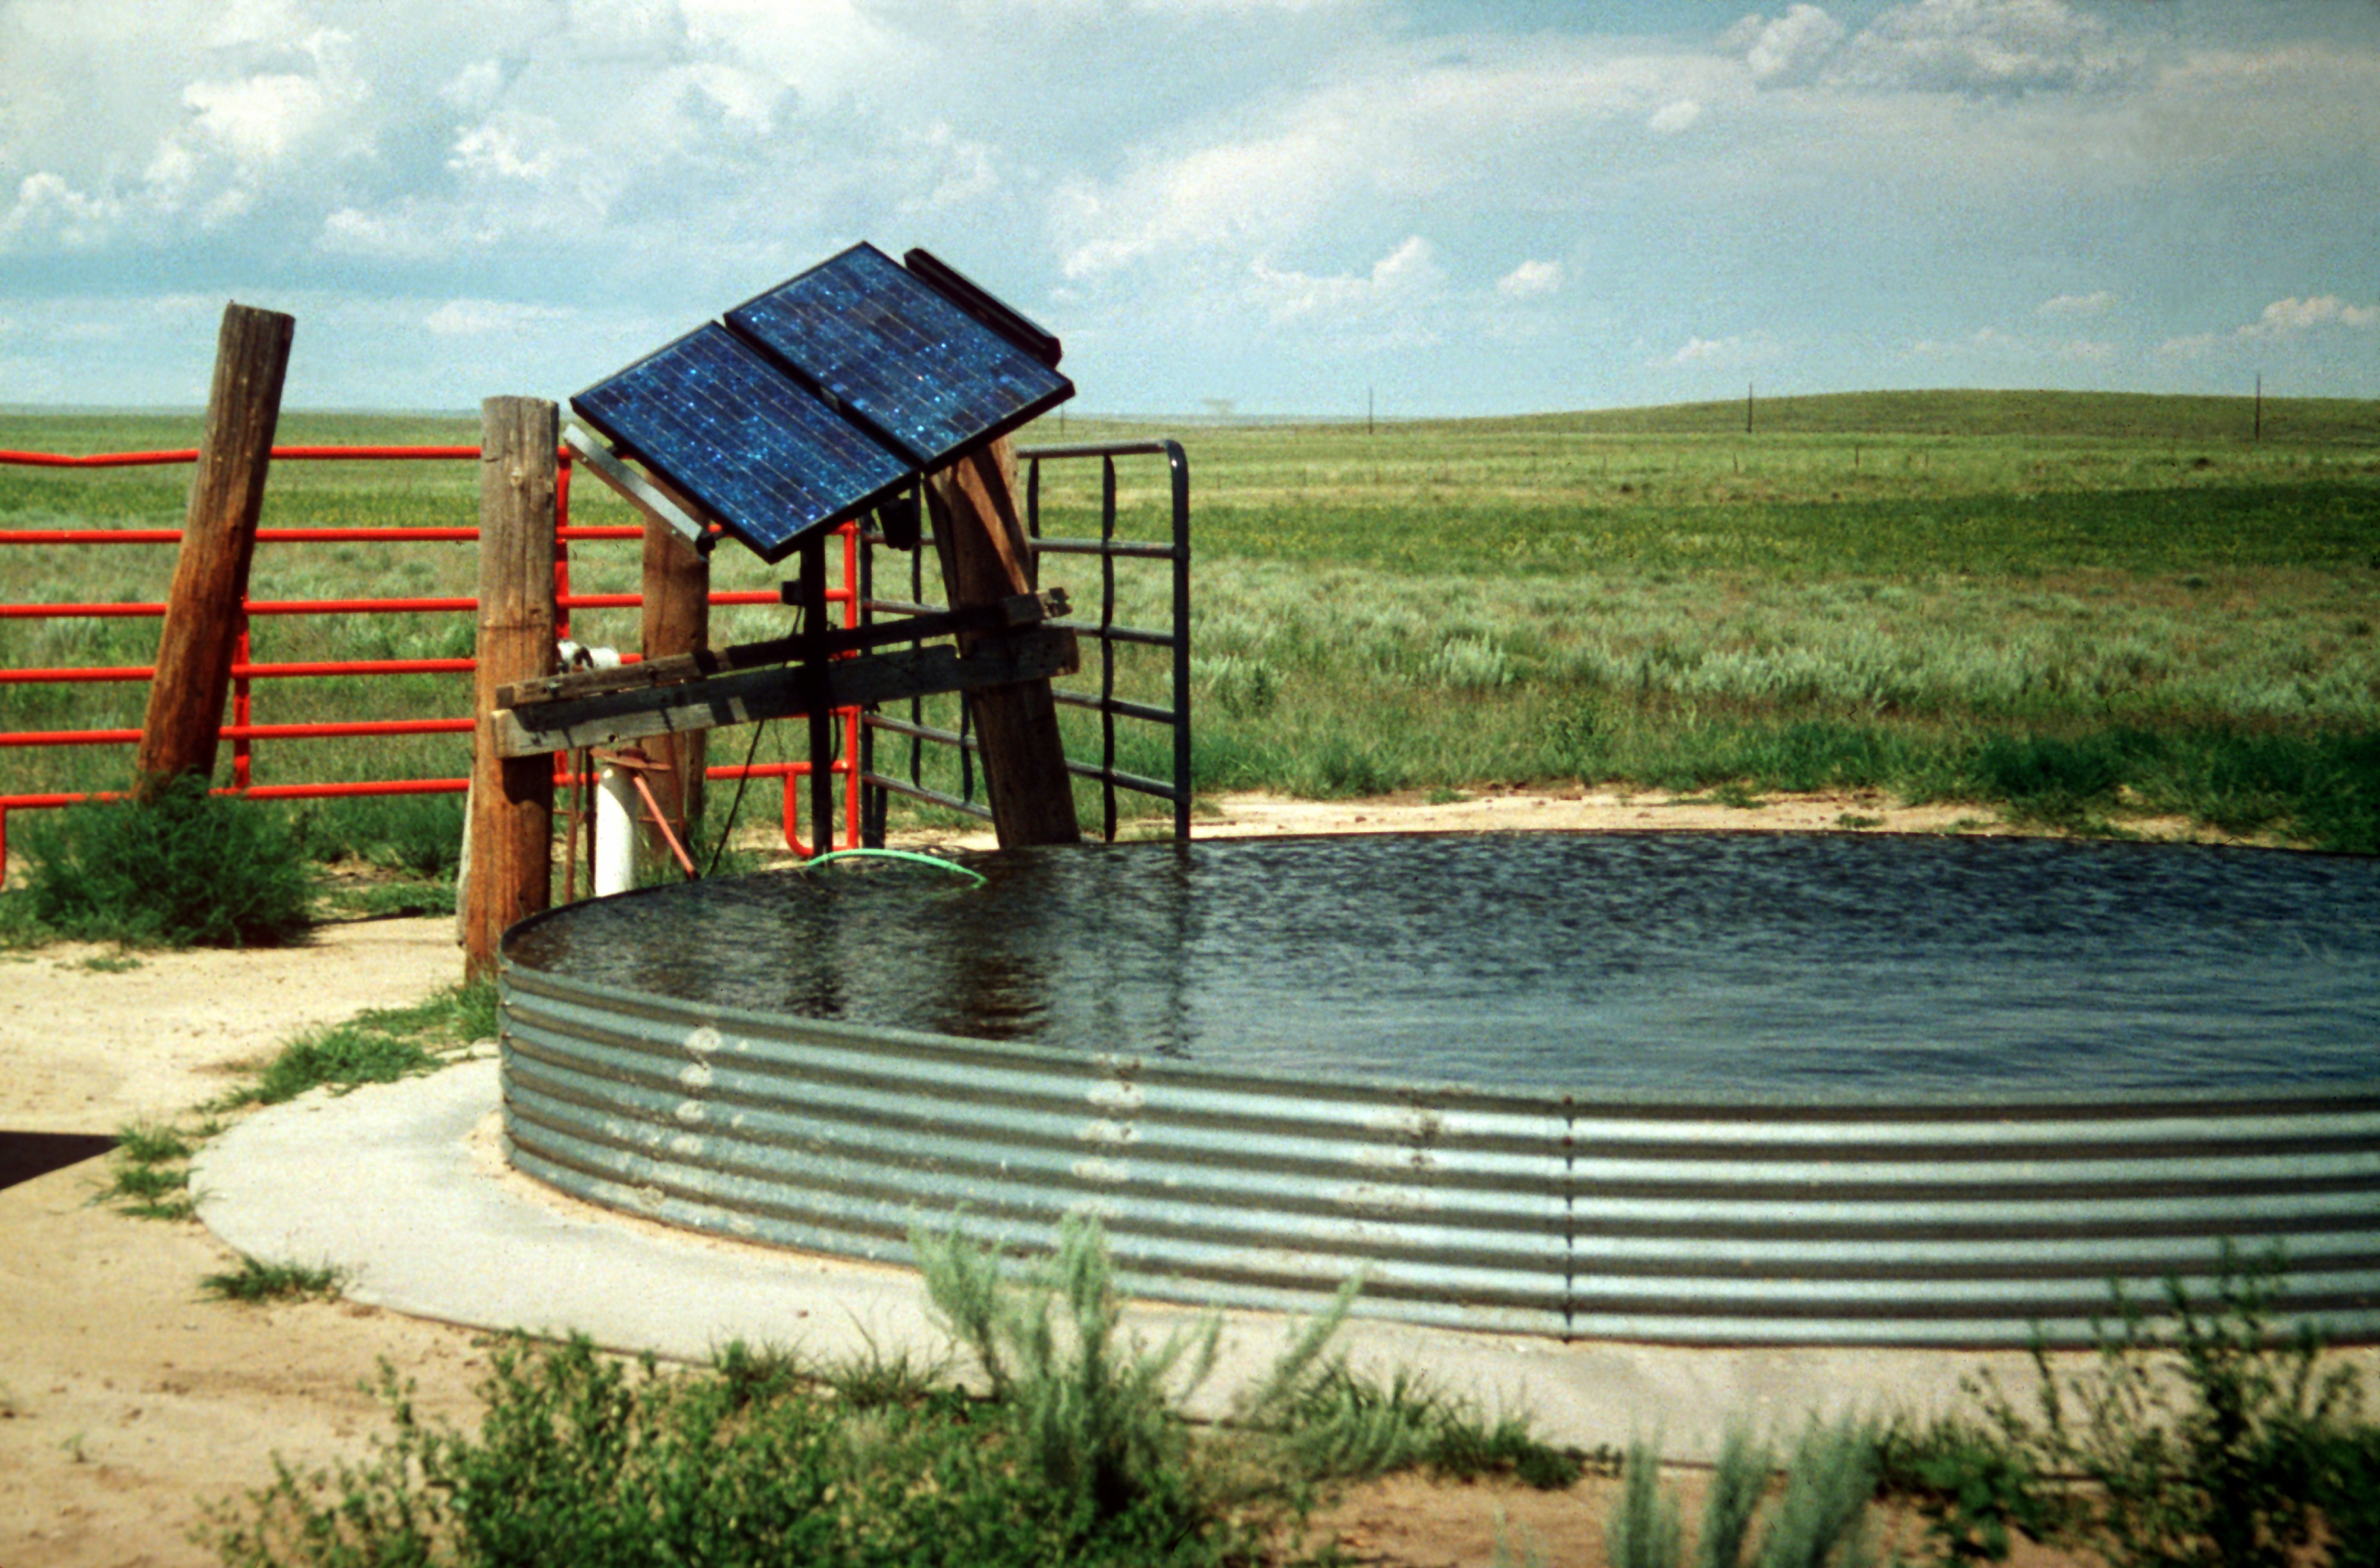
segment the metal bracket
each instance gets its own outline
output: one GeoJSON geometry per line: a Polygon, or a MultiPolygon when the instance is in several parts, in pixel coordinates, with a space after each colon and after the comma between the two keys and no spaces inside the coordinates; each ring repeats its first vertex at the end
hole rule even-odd
{"type": "Polygon", "coordinates": [[[705,523],[688,513],[661,488],[628,467],[593,437],[574,424],[565,429],[563,444],[600,479],[642,512],[682,535],[698,552],[708,556],[719,536],[705,523]]]}

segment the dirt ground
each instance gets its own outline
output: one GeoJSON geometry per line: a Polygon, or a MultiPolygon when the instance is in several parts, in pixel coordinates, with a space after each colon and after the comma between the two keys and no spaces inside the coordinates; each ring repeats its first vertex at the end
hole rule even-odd
{"type": "MultiPolygon", "coordinates": [[[[237,1261],[198,1223],[132,1220],[93,1201],[107,1174],[103,1159],[0,1190],[0,1564],[19,1568],[214,1562],[213,1551],[190,1537],[211,1505],[269,1479],[275,1453],[303,1470],[358,1452],[381,1420],[366,1384],[383,1359],[417,1383],[421,1411],[468,1420],[485,1360],[473,1332],[344,1302],[249,1307],[206,1298],[200,1280],[237,1261]]],[[[371,1008],[416,1002],[460,977],[451,921],[416,918],[328,927],[308,946],[277,951],[149,954],[129,968],[109,950],[72,946],[0,956],[0,1129],[106,1133],[194,1108],[297,1033],[371,1008]]],[[[1847,796],[1775,800],[1757,809],[1497,790],[1433,806],[1415,799],[1323,804],[1229,797],[1200,834],[1528,828],[1817,830],[1845,825],[1905,832],[1978,827],[1952,809],[1900,808],[1847,796]]],[[[1556,1494],[1401,1477],[1358,1491],[1321,1525],[1355,1562],[1386,1565],[1599,1564],[1607,1481],[1556,1494]]]]}

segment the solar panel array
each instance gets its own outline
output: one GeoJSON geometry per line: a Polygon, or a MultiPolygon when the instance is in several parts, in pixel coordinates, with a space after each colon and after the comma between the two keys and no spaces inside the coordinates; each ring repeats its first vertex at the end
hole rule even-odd
{"type": "Polygon", "coordinates": [[[864,242],[735,309],[722,325],[708,323],[571,399],[574,410],[625,455],[638,458],[767,561],[779,560],[812,533],[869,510],[926,471],[1011,430],[1073,395],[1073,384],[1044,360],[864,242]]]}
{"type": "Polygon", "coordinates": [[[1071,395],[1067,379],[1003,338],[875,249],[862,244],[727,313],[726,324],[803,380],[838,400],[844,409],[923,469],[980,440],[1013,428],[1071,395]]]}
{"type": "Polygon", "coordinates": [[[572,400],[575,411],[626,455],[637,457],[767,560],[780,559],[808,530],[866,508],[907,483],[913,468],[715,323],[708,323],[572,400]]]}

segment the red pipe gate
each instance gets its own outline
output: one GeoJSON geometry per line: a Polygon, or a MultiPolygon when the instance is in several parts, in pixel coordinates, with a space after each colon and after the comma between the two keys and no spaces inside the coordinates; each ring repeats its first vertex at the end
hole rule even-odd
{"type": "MultiPolygon", "coordinates": [[[[252,617],[343,614],[477,613],[477,599],[466,597],[245,600],[236,636],[231,719],[219,732],[233,752],[233,783],[214,792],[266,800],[461,792],[468,787],[468,772],[455,777],[256,784],[250,781],[253,742],[473,732],[474,717],[351,720],[333,723],[259,723],[253,717],[251,682],[290,678],[472,673],[476,660],[456,658],[258,662],[252,658],[249,628],[252,617]]],[[[572,455],[558,454],[555,564],[559,635],[566,638],[571,610],[638,608],[639,593],[573,594],[568,546],[574,541],[642,539],[640,526],[578,526],[568,520],[572,455]]],[[[480,531],[475,524],[446,527],[259,528],[257,543],[477,541],[480,531]]],[[[365,446],[274,446],[272,461],[477,461],[478,445],[365,446]]],[[[0,529],[0,545],[178,545],[179,529],[0,529]]],[[[194,463],[199,454],[192,449],[80,456],[0,451],[0,464],[53,468],[116,468],[194,463]]],[[[710,781],[774,776],[782,781],[783,830],[788,846],[805,857],[812,851],[796,833],[795,803],[811,765],[802,761],[707,767],[710,781]]],[[[0,687],[149,681],[153,665],[0,669],[0,687]]],[[[0,603],[0,619],[164,616],[164,603],[0,603]]],[[[844,727],[842,755],[832,767],[844,777],[843,844],[860,842],[859,712],[849,709],[838,715],[844,727]]],[[[138,728],[0,732],[0,748],[139,744],[138,728]]],[[[119,797],[113,792],[0,793],[0,873],[5,873],[8,812],[119,797]]],[[[827,591],[848,626],[859,623],[857,546],[853,527],[842,529],[843,586],[827,591]]],[[[713,606],[780,603],[774,590],[712,590],[713,606]]],[[[578,782],[567,771],[557,771],[557,790],[578,782]]]]}

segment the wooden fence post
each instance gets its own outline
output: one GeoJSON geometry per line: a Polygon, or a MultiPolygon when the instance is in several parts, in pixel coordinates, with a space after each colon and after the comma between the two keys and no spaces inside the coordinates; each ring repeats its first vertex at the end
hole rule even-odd
{"type": "MultiPolygon", "coordinates": [[[[1080,831],[1050,685],[1046,679],[980,689],[965,697],[973,713],[998,841],[1002,846],[1080,843],[1080,831]]],[[[949,603],[954,608],[991,602],[1033,590],[1036,578],[1017,497],[1013,446],[1004,436],[929,476],[926,491],[949,603]]]]}
{"type": "Polygon", "coordinates": [[[554,404],[541,399],[497,396],[483,401],[474,762],[465,938],[467,977],[492,974],[501,933],[513,923],[550,906],[553,758],[544,754],[508,760],[497,756],[489,722],[499,687],[552,675],[555,666],[555,549],[558,412],[554,404]]]}
{"type": "Polygon", "coordinates": [[[226,305],[220,328],[206,423],[187,503],[186,518],[136,760],[135,792],[145,796],[182,774],[212,778],[275,429],[294,331],[294,317],[233,303],[226,305]]]}
{"type": "MultiPolygon", "coordinates": [[[[710,574],[709,560],[666,523],[648,517],[643,535],[641,650],[646,659],[701,652],[708,648],[710,574]]],[[[703,816],[708,731],[698,730],[650,738],[641,743],[647,753],[670,770],[649,777],[662,815],[684,843],[690,824],[703,816]]],[[[654,855],[665,854],[657,828],[649,836],[654,855]]]]}

